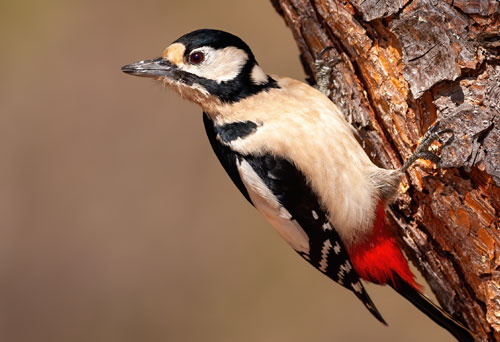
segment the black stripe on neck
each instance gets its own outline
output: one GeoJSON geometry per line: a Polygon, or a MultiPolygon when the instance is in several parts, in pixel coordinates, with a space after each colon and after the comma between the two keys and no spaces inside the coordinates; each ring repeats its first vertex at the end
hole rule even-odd
{"type": "Polygon", "coordinates": [[[234,103],[253,95],[257,94],[263,91],[268,91],[273,88],[280,88],[277,82],[269,76],[267,82],[259,85],[252,82],[250,74],[252,67],[257,64],[247,63],[237,77],[231,80],[219,82],[198,76],[194,74],[178,69],[173,69],[171,72],[171,78],[179,81],[188,86],[193,86],[193,84],[198,84],[202,86],[212,95],[216,97],[223,103],[234,103]]]}
{"type": "Polygon", "coordinates": [[[268,82],[260,85],[254,84],[250,79],[250,72],[245,68],[235,79],[218,83],[216,81],[199,77],[196,82],[203,86],[210,94],[215,96],[220,99],[221,102],[226,103],[233,103],[264,91],[268,91],[273,88],[281,88],[275,80],[268,76],[268,82]]]}
{"type": "Polygon", "coordinates": [[[249,135],[253,133],[257,130],[258,126],[255,122],[251,121],[239,121],[241,122],[228,123],[220,126],[216,125],[214,127],[218,135],[223,142],[228,143],[239,138],[244,138],[249,135]]]}

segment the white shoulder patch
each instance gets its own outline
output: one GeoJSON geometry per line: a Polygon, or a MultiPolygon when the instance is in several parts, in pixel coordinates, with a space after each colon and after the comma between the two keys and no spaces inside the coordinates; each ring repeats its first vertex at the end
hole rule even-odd
{"type": "Polygon", "coordinates": [[[291,215],[278,201],[271,191],[253,169],[247,161],[243,161],[237,165],[240,176],[247,190],[252,201],[256,208],[277,231],[283,239],[284,239],[298,252],[309,254],[309,239],[307,235],[300,225],[295,220],[291,220],[291,215]]]}
{"type": "Polygon", "coordinates": [[[252,82],[256,85],[260,85],[264,84],[268,82],[268,77],[264,71],[257,65],[255,65],[252,69],[251,74],[251,78],[252,82]]]}

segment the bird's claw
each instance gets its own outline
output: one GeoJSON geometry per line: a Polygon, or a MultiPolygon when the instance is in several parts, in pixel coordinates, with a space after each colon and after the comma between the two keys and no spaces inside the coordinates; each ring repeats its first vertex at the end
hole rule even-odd
{"type": "Polygon", "coordinates": [[[417,159],[421,159],[428,160],[434,163],[439,166],[441,158],[433,152],[429,151],[429,148],[435,140],[441,142],[441,149],[449,145],[453,142],[454,138],[454,133],[452,129],[447,128],[441,129],[440,126],[441,122],[437,121],[424,135],[419,145],[410,158],[407,159],[401,168],[404,173],[417,159]],[[441,136],[446,133],[452,134],[444,141],[441,140],[441,136]]]}
{"type": "Polygon", "coordinates": [[[315,71],[316,79],[316,88],[320,91],[327,96],[330,96],[330,81],[332,70],[332,64],[338,63],[341,59],[323,59],[326,52],[335,48],[332,46],[327,46],[320,51],[314,62],[315,71]]]}
{"type": "Polygon", "coordinates": [[[329,50],[334,49],[334,46],[327,46],[325,47],[321,50],[316,58],[316,61],[321,60],[322,62],[323,58],[323,55],[329,50]]]}

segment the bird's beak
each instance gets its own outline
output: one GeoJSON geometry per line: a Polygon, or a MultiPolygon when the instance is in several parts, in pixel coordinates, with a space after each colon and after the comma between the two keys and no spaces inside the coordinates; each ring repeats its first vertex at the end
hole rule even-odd
{"type": "Polygon", "coordinates": [[[122,72],[136,76],[149,77],[157,78],[155,77],[168,77],[172,75],[172,71],[176,69],[174,65],[165,59],[160,57],[152,60],[145,60],[126,65],[121,68],[122,72]]]}

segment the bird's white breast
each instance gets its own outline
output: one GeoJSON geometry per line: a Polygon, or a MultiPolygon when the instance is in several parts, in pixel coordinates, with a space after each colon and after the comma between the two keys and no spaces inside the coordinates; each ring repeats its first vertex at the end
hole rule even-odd
{"type": "Polygon", "coordinates": [[[327,210],[330,222],[336,228],[344,243],[348,245],[363,237],[371,230],[377,201],[377,190],[369,175],[378,169],[370,160],[352,134],[351,127],[345,120],[338,108],[325,96],[315,89],[301,82],[290,79],[273,76],[277,80],[281,88],[268,90],[234,104],[212,108],[211,115],[216,124],[252,120],[260,125],[259,129],[253,134],[243,139],[236,139],[230,143],[232,149],[244,155],[249,154],[261,155],[267,153],[282,157],[293,163],[305,176],[323,206],[327,210]]]}

